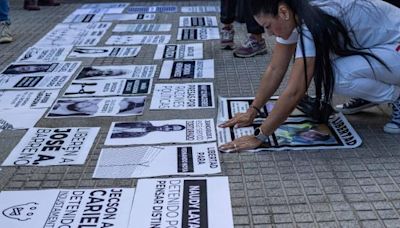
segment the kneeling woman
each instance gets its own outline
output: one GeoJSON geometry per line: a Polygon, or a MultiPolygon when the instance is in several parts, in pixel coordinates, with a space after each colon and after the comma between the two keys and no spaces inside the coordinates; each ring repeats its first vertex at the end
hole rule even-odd
{"type": "Polygon", "coordinates": [[[372,104],[391,103],[393,108],[392,120],[384,126],[384,131],[388,133],[400,133],[400,16],[400,9],[394,6],[379,0],[334,0],[320,1],[298,0],[249,0],[256,21],[266,29],[270,35],[276,35],[276,41],[271,62],[267,68],[262,78],[254,101],[246,113],[240,113],[221,125],[221,127],[243,127],[251,124],[257,114],[257,110],[261,108],[277,90],[282,81],[292,57],[296,56],[287,85],[273,109],[254,136],[245,136],[221,146],[220,150],[238,150],[255,148],[261,145],[263,139],[272,134],[288,117],[304,96],[312,79],[314,79],[316,90],[316,96],[327,102],[331,101],[333,92],[351,97],[353,102],[343,105],[343,109],[359,110],[372,104]]]}

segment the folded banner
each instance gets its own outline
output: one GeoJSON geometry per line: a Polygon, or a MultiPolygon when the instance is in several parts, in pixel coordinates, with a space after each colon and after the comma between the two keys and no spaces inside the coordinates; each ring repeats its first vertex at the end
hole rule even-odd
{"type": "Polygon", "coordinates": [[[0,227],[5,228],[17,227],[22,228],[53,227],[99,227],[109,227],[128,228],[128,223],[130,219],[129,211],[131,211],[135,190],[134,188],[100,188],[98,189],[58,189],[42,190],[20,191],[4,191],[0,193],[0,211],[3,211],[0,215],[0,227]]]}
{"type": "Polygon", "coordinates": [[[140,179],[137,184],[134,201],[130,217],[131,219],[129,225],[130,228],[158,227],[178,227],[187,228],[191,227],[206,228],[233,228],[233,221],[228,178],[226,177],[198,177],[196,178],[182,178],[160,179],[140,179]]]}
{"type": "Polygon", "coordinates": [[[202,144],[171,146],[158,146],[111,148],[102,149],[93,177],[96,178],[136,178],[162,176],[175,175],[193,175],[191,176],[210,174],[215,174],[221,172],[218,150],[214,142],[209,144],[202,144]]]}
{"type": "Polygon", "coordinates": [[[146,97],[117,97],[95,98],[80,98],[62,99],[58,99],[48,113],[46,118],[54,118],[77,117],[85,117],[108,116],[127,116],[142,115],[143,113],[145,102],[146,97]]]}
{"type": "MultiPolygon", "coordinates": [[[[317,149],[336,149],[355,148],[360,146],[362,142],[360,137],[347,120],[342,113],[332,116],[327,124],[323,123],[317,123],[306,116],[300,111],[296,109],[284,123],[269,137],[268,141],[262,144],[259,148],[248,151],[278,150],[294,150],[317,149]]],[[[262,109],[262,114],[257,116],[253,124],[247,127],[237,128],[217,128],[218,138],[219,145],[224,144],[244,135],[253,135],[255,128],[259,127],[266,116],[270,113],[278,98],[273,96],[262,109]]],[[[254,98],[248,97],[241,97],[237,98],[220,98],[219,103],[218,122],[219,124],[231,118],[237,113],[246,111],[254,98]]]]}
{"type": "Polygon", "coordinates": [[[114,79],[121,79],[144,78],[153,78],[155,74],[157,65],[124,65],[120,66],[96,66],[84,67],[79,74],[74,80],[93,80],[114,79]]]}
{"type": "Polygon", "coordinates": [[[212,119],[178,119],[174,120],[154,121],[119,122],[113,122],[108,133],[105,143],[105,145],[144,145],[166,143],[188,143],[211,142],[216,140],[214,120],[212,119]]]}
{"type": "Polygon", "coordinates": [[[38,47],[34,46],[29,48],[16,60],[19,62],[55,62],[64,61],[71,50],[72,46],[48,47],[38,47]]]}
{"type": "Polygon", "coordinates": [[[218,28],[210,27],[202,27],[200,28],[178,28],[177,39],[178,40],[207,40],[220,39],[219,29],[218,28]]]}
{"type": "Polygon", "coordinates": [[[158,45],[154,57],[154,59],[176,60],[181,59],[187,60],[198,59],[203,59],[203,44],[201,43],[194,43],[190,44],[176,44],[158,45]]]}
{"type": "Polygon", "coordinates": [[[179,20],[179,27],[211,27],[218,26],[217,18],[214,16],[181,16],[179,20]]]}
{"type": "Polygon", "coordinates": [[[171,30],[172,24],[118,24],[114,27],[113,32],[130,32],[134,33],[143,32],[167,32],[171,30]]]}
{"type": "Polygon", "coordinates": [[[68,57],[71,58],[84,58],[88,57],[93,58],[116,57],[136,57],[141,49],[141,47],[139,46],[132,46],[120,47],[114,46],[112,47],[75,47],[69,55],[68,57]]]}
{"type": "Polygon", "coordinates": [[[89,152],[100,129],[101,128],[89,128],[82,127],[78,128],[30,128],[25,135],[3,163],[2,166],[40,166],[63,165],[73,165],[84,164],[84,163],[89,152]]]}

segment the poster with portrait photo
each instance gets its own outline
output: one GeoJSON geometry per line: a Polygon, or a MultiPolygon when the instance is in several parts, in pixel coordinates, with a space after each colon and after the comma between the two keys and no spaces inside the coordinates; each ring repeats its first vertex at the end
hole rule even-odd
{"type": "Polygon", "coordinates": [[[125,9],[127,7],[131,4],[129,3],[88,3],[90,4],[85,4],[73,12],[73,13],[78,14],[90,13],[95,14],[114,13],[122,13],[125,9]]]}
{"type": "Polygon", "coordinates": [[[117,96],[140,95],[149,94],[151,87],[152,83],[152,79],[109,79],[107,80],[78,80],[72,81],[64,93],[63,97],[90,97],[113,96],[117,96]]]}
{"type": "Polygon", "coordinates": [[[135,198],[130,217],[131,218],[129,228],[159,227],[178,227],[187,228],[191,227],[208,228],[234,228],[228,177],[197,177],[195,178],[173,178],[139,179],[136,187],[135,198]]]}
{"type": "Polygon", "coordinates": [[[209,40],[220,39],[219,29],[218,28],[210,27],[201,27],[199,28],[178,28],[177,39],[178,40],[209,40]]]}
{"type": "Polygon", "coordinates": [[[66,46],[70,45],[77,46],[96,46],[110,27],[112,23],[106,22],[95,22],[91,23],[62,23],[57,25],[40,40],[34,46],[66,46]]]}
{"type": "Polygon", "coordinates": [[[205,78],[209,79],[214,78],[214,59],[210,59],[206,60],[179,60],[175,61],[169,60],[164,60],[159,78],[162,79],[174,79],[197,78],[205,78]]]}
{"type": "Polygon", "coordinates": [[[142,96],[138,97],[116,97],[94,98],[81,98],[59,99],[55,103],[48,113],[46,117],[50,118],[83,117],[110,116],[131,116],[142,115],[143,113],[145,102],[146,97],[142,96]]]}
{"type": "Polygon", "coordinates": [[[103,227],[128,228],[128,224],[130,217],[129,212],[132,206],[135,190],[134,188],[97,188],[95,189],[56,189],[20,191],[1,191],[0,196],[0,227],[5,228],[15,228],[60,227],[93,227],[98,228],[103,227]]]}
{"type": "Polygon", "coordinates": [[[2,166],[42,166],[65,165],[75,165],[84,164],[87,156],[100,129],[101,128],[89,128],[81,127],[79,128],[30,128],[25,135],[11,152],[7,158],[2,164],[2,166]]]}
{"type": "Polygon", "coordinates": [[[182,145],[176,146],[148,146],[136,147],[108,148],[102,149],[96,168],[94,172],[93,178],[137,178],[163,176],[176,175],[203,175],[220,173],[221,171],[217,147],[215,143],[207,144],[182,145]]]}
{"type": "Polygon", "coordinates": [[[182,6],[181,8],[181,12],[184,13],[219,13],[221,10],[220,6],[182,6]]]}
{"type": "Polygon", "coordinates": [[[57,62],[64,61],[71,50],[73,46],[45,47],[38,47],[34,46],[29,48],[17,59],[17,62],[57,62]]]}
{"type": "Polygon", "coordinates": [[[76,61],[69,61],[67,62],[42,63],[37,63],[15,62],[8,66],[1,74],[6,75],[38,75],[38,76],[46,74],[60,74],[72,76],[80,66],[82,62],[76,61]]]}
{"type": "Polygon", "coordinates": [[[9,109],[16,109],[16,108],[24,110],[29,110],[33,108],[49,108],[54,102],[58,96],[60,90],[21,90],[19,91],[0,91],[0,110],[9,109]]]}
{"type": "Polygon", "coordinates": [[[156,16],[155,14],[151,14],[147,13],[148,14],[104,14],[101,20],[104,22],[121,21],[128,21],[145,20],[143,21],[150,20],[154,20],[156,16]]]}
{"type": "Polygon", "coordinates": [[[149,44],[168,44],[171,38],[171,35],[120,35],[113,35],[106,41],[106,45],[128,45],[149,44]]]}
{"type": "Polygon", "coordinates": [[[118,24],[114,27],[113,32],[129,32],[133,33],[146,32],[168,32],[171,30],[172,24],[157,24],[151,23],[153,24],[118,24]]]}
{"type": "MultiPolygon", "coordinates": [[[[269,137],[268,141],[262,144],[259,148],[250,151],[289,150],[324,149],[340,149],[355,148],[361,145],[362,141],[357,133],[346,119],[343,114],[339,113],[331,117],[328,123],[317,123],[296,109],[282,125],[269,137]]],[[[249,135],[253,135],[256,128],[259,127],[265,118],[271,111],[278,97],[273,97],[262,109],[263,115],[258,115],[253,124],[247,127],[239,128],[217,128],[219,146],[242,136],[249,135]]],[[[246,98],[224,98],[219,101],[218,125],[233,116],[239,112],[245,112],[253,100],[246,98]]]]}
{"type": "Polygon", "coordinates": [[[150,110],[180,110],[195,109],[210,108],[214,108],[214,98],[213,83],[188,83],[186,84],[156,84],[154,89],[150,107],[150,110]]]}
{"type": "Polygon", "coordinates": [[[0,129],[7,129],[11,130],[20,129],[26,129],[34,127],[36,124],[41,118],[45,113],[47,110],[46,108],[38,109],[11,109],[1,110],[0,115],[0,129]]]}
{"type": "Polygon", "coordinates": [[[0,90],[16,90],[37,89],[62,89],[66,82],[69,80],[70,76],[66,75],[51,74],[47,74],[42,76],[36,76],[14,75],[5,75],[0,78],[0,90]]]}
{"type": "Polygon", "coordinates": [[[201,43],[192,43],[188,44],[169,44],[163,45],[165,44],[158,45],[154,56],[154,59],[176,60],[181,59],[187,60],[198,59],[203,59],[203,44],[201,43]]]}
{"type": "Polygon", "coordinates": [[[101,14],[91,13],[87,14],[87,13],[82,14],[76,13],[72,13],[74,14],[70,14],[67,18],[66,17],[62,23],[86,23],[97,22],[101,21],[101,19],[103,15],[101,14]]]}
{"type": "Polygon", "coordinates": [[[139,53],[142,47],[138,46],[128,46],[124,47],[120,46],[114,46],[112,47],[75,47],[71,52],[68,57],[69,58],[96,58],[117,57],[136,57],[139,53]]]}
{"type": "Polygon", "coordinates": [[[105,145],[144,145],[166,143],[189,143],[210,142],[215,141],[215,127],[213,119],[173,119],[175,120],[152,121],[121,122],[113,122],[108,133],[105,143],[105,145]]]}
{"type": "Polygon", "coordinates": [[[176,13],[177,11],[177,6],[167,5],[162,5],[158,6],[131,6],[127,8],[127,13],[176,13]]]}
{"type": "Polygon", "coordinates": [[[98,66],[84,67],[79,74],[74,80],[89,80],[118,79],[147,78],[153,78],[155,74],[157,65],[123,65],[119,66],[98,66]]]}
{"type": "Polygon", "coordinates": [[[179,27],[213,27],[218,26],[218,22],[216,17],[214,16],[181,16],[179,19],[179,27]]]}

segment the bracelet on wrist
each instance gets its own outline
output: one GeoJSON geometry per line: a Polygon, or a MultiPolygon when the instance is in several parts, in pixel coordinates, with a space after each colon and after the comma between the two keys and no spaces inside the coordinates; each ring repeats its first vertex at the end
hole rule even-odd
{"type": "Polygon", "coordinates": [[[257,111],[258,114],[262,116],[263,115],[260,109],[252,105],[250,105],[250,109],[251,108],[257,111]]]}

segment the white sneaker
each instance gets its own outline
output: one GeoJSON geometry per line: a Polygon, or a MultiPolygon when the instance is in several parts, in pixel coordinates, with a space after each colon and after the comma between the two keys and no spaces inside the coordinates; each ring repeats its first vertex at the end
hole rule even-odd
{"type": "Polygon", "coordinates": [[[395,134],[400,134],[400,98],[393,102],[392,105],[392,110],[393,108],[392,116],[392,120],[384,126],[384,130],[386,133],[395,134]]]}
{"type": "Polygon", "coordinates": [[[9,24],[9,23],[5,21],[1,21],[3,22],[0,22],[0,43],[9,43],[13,41],[13,39],[10,31],[9,24]]]}

